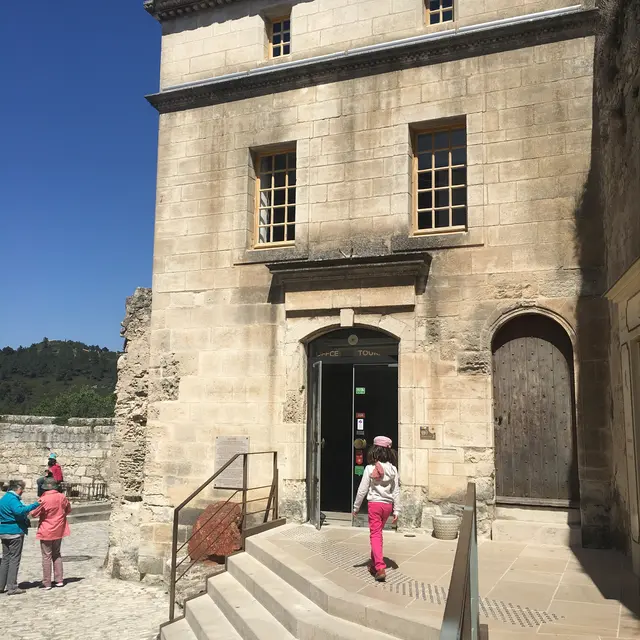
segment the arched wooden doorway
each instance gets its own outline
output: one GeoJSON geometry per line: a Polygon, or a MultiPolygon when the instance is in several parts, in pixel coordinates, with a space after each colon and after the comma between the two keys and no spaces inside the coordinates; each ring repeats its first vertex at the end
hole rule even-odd
{"type": "Polygon", "coordinates": [[[573,353],[571,341],[562,327],[552,319],[540,314],[531,313],[518,316],[510,320],[497,331],[492,343],[493,359],[493,389],[496,474],[496,499],[497,503],[567,507],[578,502],[579,497],[575,432],[575,411],[573,375],[573,353]]]}

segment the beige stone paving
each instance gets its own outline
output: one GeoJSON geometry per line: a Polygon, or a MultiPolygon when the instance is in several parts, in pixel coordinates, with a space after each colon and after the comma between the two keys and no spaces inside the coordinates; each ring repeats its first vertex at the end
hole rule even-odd
{"type": "Polygon", "coordinates": [[[108,522],[96,522],[71,525],[72,535],[63,542],[63,556],[77,559],[64,563],[66,586],[46,592],[39,588],[42,575],[39,544],[32,529],[26,540],[18,580],[27,593],[19,596],[0,595],[0,618],[6,640],[156,640],[160,624],[168,617],[168,597],[160,587],[108,578],[102,568],[107,549],[108,522]]]}
{"type": "MultiPolygon", "coordinates": [[[[487,601],[512,610],[518,606],[557,615],[557,619],[526,628],[488,618],[491,640],[504,640],[515,636],[519,640],[553,638],[560,640],[609,640],[615,638],[640,639],[640,593],[637,579],[626,568],[626,558],[613,551],[579,549],[506,542],[479,541],[480,595],[487,601]]],[[[391,532],[385,533],[385,556],[388,561],[388,584],[384,586],[373,583],[362,568],[369,554],[367,529],[328,526],[318,533],[309,527],[293,529],[271,536],[270,541],[347,589],[414,610],[444,611],[444,605],[398,593],[402,575],[432,586],[448,589],[456,543],[436,540],[424,534],[412,538],[391,532]]]]}

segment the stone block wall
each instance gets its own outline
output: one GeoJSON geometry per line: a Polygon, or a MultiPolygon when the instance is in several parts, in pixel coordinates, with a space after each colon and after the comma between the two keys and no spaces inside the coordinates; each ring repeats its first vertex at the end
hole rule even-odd
{"type": "MultiPolygon", "coordinates": [[[[317,56],[393,40],[462,27],[580,4],[569,0],[455,0],[455,22],[431,25],[426,23],[424,0],[315,0],[293,3],[291,7],[291,33],[292,55],[269,61],[265,18],[282,15],[282,4],[276,1],[253,0],[251,10],[247,9],[248,2],[241,2],[202,11],[189,18],[180,18],[163,24],[161,76],[161,87],[196,81],[266,65],[317,56]]],[[[583,5],[590,6],[591,0],[584,0],[583,5]]]]}
{"type": "Polygon", "coordinates": [[[84,483],[89,484],[93,481],[107,481],[110,463],[110,451],[115,422],[111,419],[88,419],[72,418],[64,425],[53,424],[53,418],[36,416],[0,416],[0,478],[4,481],[15,478],[25,480],[29,494],[35,491],[37,478],[43,475],[49,454],[55,452],[62,467],[65,481],[72,483],[84,483]]]}
{"type": "Polygon", "coordinates": [[[597,338],[607,330],[607,309],[602,300],[601,258],[602,228],[577,216],[590,160],[593,38],[583,38],[321,85],[160,116],[160,125],[149,385],[159,393],[150,400],[139,565],[161,574],[169,543],[171,509],[214,471],[216,435],[247,435],[253,451],[276,448],[279,452],[282,508],[289,517],[305,519],[307,342],[350,316],[356,325],[381,329],[400,339],[400,453],[406,508],[404,526],[423,526],[434,511],[459,505],[468,479],[477,481],[483,532],[488,532],[494,495],[491,366],[491,337],[503,318],[526,310],[549,314],[566,328],[574,343],[579,460],[585,544],[607,544],[611,436],[604,411],[606,391],[595,382],[606,376],[606,352],[597,338]],[[414,237],[411,227],[411,131],[413,126],[454,117],[464,118],[468,129],[468,233],[414,237]],[[328,290],[274,297],[272,277],[264,261],[387,255],[404,250],[427,251],[433,257],[425,292],[365,292],[353,287],[326,303],[328,290]],[[253,250],[253,150],[281,144],[295,144],[297,155],[296,246],[284,249],[253,250]],[[434,439],[419,439],[422,426],[430,427],[434,439]]]}

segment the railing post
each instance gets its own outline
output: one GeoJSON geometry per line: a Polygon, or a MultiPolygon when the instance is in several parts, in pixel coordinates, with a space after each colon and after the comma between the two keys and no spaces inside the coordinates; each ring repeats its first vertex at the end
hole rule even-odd
{"type": "Polygon", "coordinates": [[[174,621],[175,605],[176,577],[177,551],[179,520],[179,508],[174,510],[171,555],[171,564],[170,587],[169,591],[170,601],[169,605],[170,609],[169,614],[169,620],[174,621]]]}
{"type": "Polygon", "coordinates": [[[243,453],[243,475],[242,498],[242,522],[241,526],[242,542],[242,546],[244,550],[244,533],[246,528],[247,506],[248,477],[248,455],[243,453]]]}
{"type": "Polygon", "coordinates": [[[279,518],[279,476],[277,460],[277,451],[274,451],[273,470],[274,496],[274,514],[273,519],[276,520],[279,518]]]}

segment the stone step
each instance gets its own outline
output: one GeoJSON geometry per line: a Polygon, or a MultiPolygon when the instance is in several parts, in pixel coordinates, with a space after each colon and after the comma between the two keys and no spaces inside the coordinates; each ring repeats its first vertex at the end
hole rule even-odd
{"type": "Polygon", "coordinates": [[[581,525],[569,524],[560,524],[529,521],[507,520],[494,520],[492,524],[492,540],[506,542],[523,542],[533,544],[570,547],[571,546],[581,546],[581,525]]]}
{"type": "Polygon", "coordinates": [[[79,523],[103,521],[108,521],[110,518],[110,511],[90,511],[79,513],[75,513],[73,510],[68,517],[68,523],[79,523]]]}
{"type": "Polygon", "coordinates": [[[196,598],[187,601],[185,605],[185,618],[189,624],[191,631],[194,633],[197,640],[207,640],[211,639],[222,640],[240,640],[240,636],[213,601],[209,594],[205,594],[196,598]]]}
{"type": "MultiPolygon", "coordinates": [[[[228,559],[227,570],[254,598],[298,640],[312,640],[319,637],[341,640],[360,640],[365,631],[362,626],[330,615],[253,557],[247,554],[239,554],[228,559]]],[[[390,636],[370,628],[366,632],[366,636],[372,640],[391,640],[390,636]]]]}
{"type": "Polygon", "coordinates": [[[292,640],[293,636],[229,573],[224,573],[207,580],[207,590],[209,595],[241,637],[245,640],[292,640]]]}
{"type": "Polygon", "coordinates": [[[268,533],[246,539],[246,553],[257,560],[286,583],[331,616],[366,627],[377,631],[402,640],[439,640],[442,617],[435,612],[423,611],[411,611],[399,606],[349,591],[329,579],[302,561],[286,553],[286,551],[272,544],[268,533]]]}
{"type": "Polygon", "coordinates": [[[186,619],[182,619],[160,628],[160,640],[197,640],[196,636],[191,629],[186,619]]]}
{"type": "Polygon", "coordinates": [[[513,520],[529,522],[551,523],[556,524],[580,524],[580,513],[579,509],[563,509],[532,507],[513,506],[496,506],[495,513],[496,520],[513,520]]]}
{"type": "Polygon", "coordinates": [[[95,513],[98,512],[104,512],[111,513],[111,501],[87,502],[75,502],[71,501],[72,514],[77,514],[91,512],[95,513]]]}

